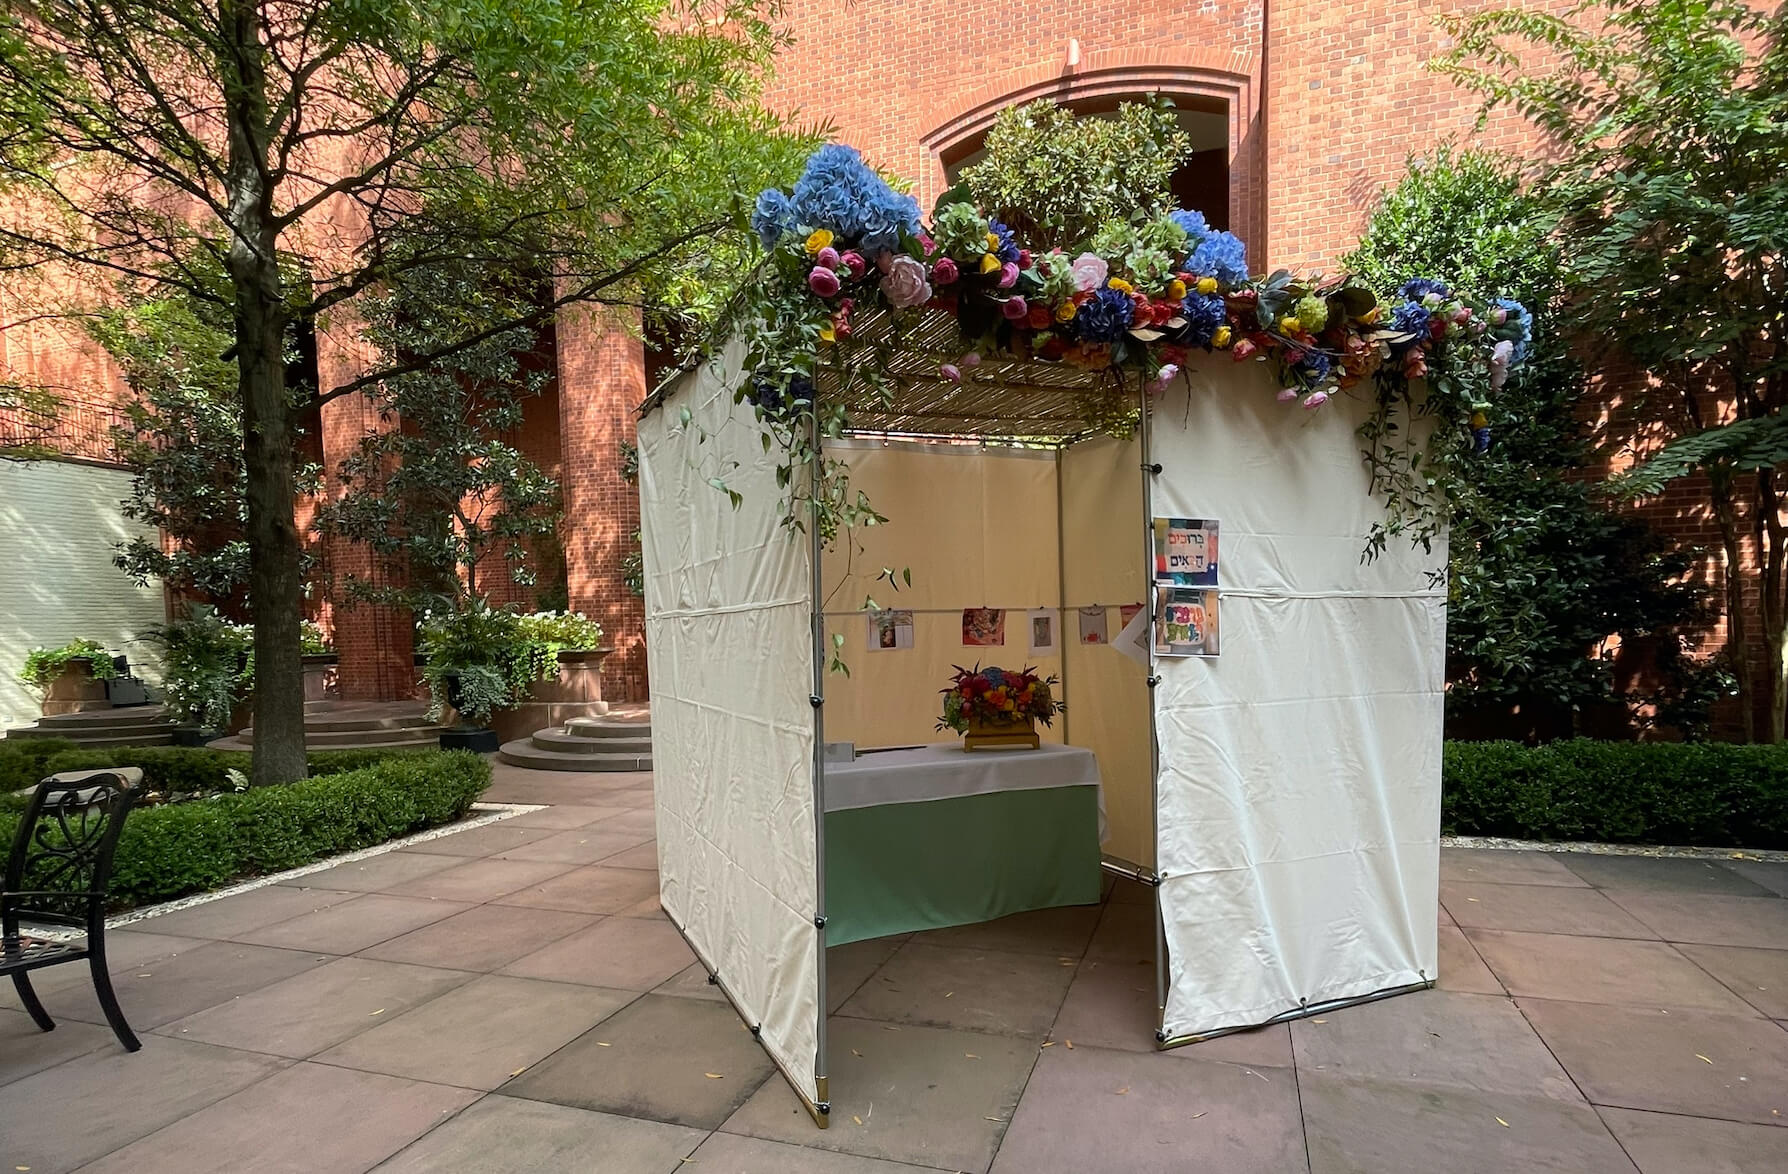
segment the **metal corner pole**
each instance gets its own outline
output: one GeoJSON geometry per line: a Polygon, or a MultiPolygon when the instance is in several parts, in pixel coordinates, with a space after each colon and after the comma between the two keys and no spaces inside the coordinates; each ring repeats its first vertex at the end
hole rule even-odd
{"type": "Polygon", "coordinates": [[[811,477],[810,556],[810,617],[812,648],[812,691],[810,698],[814,725],[813,782],[815,887],[814,924],[816,937],[817,1009],[815,1069],[816,1123],[822,1128],[829,1126],[829,1090],[827,1024],[825,789],[824,699],[826,664],[826,636],[823,609],[823,544],[819,522],[823,469],[822,438],[816,394],[810,406],[811,477]]]}
{"type": "MultiPolygon", "coordinates": [[[[1055,493],[1057,500],[1057,546],[1058,568],[1057,647],[1061,660],[1062,699],[1066,704],[1071,686],[1068,664],[1067,619],[1068,597],[1066,589],[1066,576],[1064,470],[1065,446],[1058,444],[1055,449],[1055,493]]],[[[1071,745],[1070,726],[1070,708],[1064,707],[1061,714],[1063,745],[1071,745]]]]}
{"type": "Polygon", "coordinates": [[[1147,611],[1147,673],[1150,758],[1150,782],[1153,867],[1158,882],[1153,886],[1157,1023],[1156,1037],[1158,1043],[1165,1039],[1165,1014],[1167,991],[1167,951],[1162,908],[1159,791],[1160,758],[1155,699],[1159,679],[1156,672],[1156,587],[1154,571],[1154,549],[1153,480],[1155,467],[1150,447],[1149,397],[1145,378],[1138,373],[1140,463],[1144,528],[1145,604],[1147,611]]]}

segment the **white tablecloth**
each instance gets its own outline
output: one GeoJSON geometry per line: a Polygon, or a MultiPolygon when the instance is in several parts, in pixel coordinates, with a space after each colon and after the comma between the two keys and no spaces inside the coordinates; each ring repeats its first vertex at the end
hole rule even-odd
{"type": "Polygon", "coordinates": [[[1047,743],[1034,750],[964,751],[959,741],[913,748],[865,752],[850,763],[827,763],[824,768],[825,811],[829,812],[897,803],[924,802],[992,792],[1077,786],[1100,788],[1099,807],[1102,825],[1104,813],[1101,779],[1095,754],[1086,748],[1047,743]]]}

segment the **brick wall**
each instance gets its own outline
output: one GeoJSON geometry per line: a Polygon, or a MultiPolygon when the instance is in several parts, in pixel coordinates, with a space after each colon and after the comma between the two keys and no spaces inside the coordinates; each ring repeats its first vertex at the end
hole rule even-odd
{"type": "Polygon", "coordinates": [[[562,313],[557,324],[559,426],[563,455],[559,473],[565,502],[564,542],[571,608],[599,621],[614,652],[602,665],[603,696],[612,701],[646,699],[643,601],[625,589],[623,565],[639,525],[638,491],[621,477],[621,443],[636,440],[634,411],[646,395],[645,350],[637,337],[584,309],[562,313]]]}

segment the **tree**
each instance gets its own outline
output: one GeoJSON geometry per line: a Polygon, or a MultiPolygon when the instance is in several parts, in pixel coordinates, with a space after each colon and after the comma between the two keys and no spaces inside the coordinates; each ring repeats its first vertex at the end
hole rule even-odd
{"type": "MultiPolygon", "coordinates": [[[[403,426],[369,431],[339,471],[346,492],[320,508],[317,530],[366,545],[381,562],[396,569],[397,586],[351,580],[338,584],[338,594],[405,606],[417,611],[455,611],[486,596],[485,574],[493,556],[506,562],[516,582],[534,582],[529,560],[554,534],[561,515],[559,485],[504,437],[522,425],[524,406],[550,382],[552,355],[539,353],[537,331],[519,328],[488,336],[481,343],[422,369],[395,375],[366,390],[382,417],[400,419],[403,426]]],[[[546,296],[538,282],[481,283],[463,267],[445,265],[419,271],[392,293],[367,300],[366,337],[392,365],[460,326],[469,312],[494,321],[513,321],[546,296]]]]}
{"type": "Polygon", "coordinates": [[[1083,117],[1047,99],[1000,111],[985,138],[985,158],[964,169],[960,180],[987,216],[1005,223],[1038,249],[1068,248],[1086,241],[1107,221],[1150,217],[1173,209],[1171,182],[1174,171],[1190,155],[1191,139],[1180,126],[1171,103],[1158,97],[1147,102],[1122,103],[1114,118],[1083,117]]]}
{"type": "Polygon", "coordinates": [[[1721,535],[1729,649],[1739,684],[1745,738],[1782,741],[1788,688],[1788,540],[1782,506],[1782,466],[1788,459],[1788,340],[1788,265],[1783,257],[1788,220],[1788,8],[1766,12],[1738,0],[1587,0],[1562,15],[1499,9],[1450,22],[1458,43],[1438,68],[1484,95],[1487,110],[1510,106],[1546,132],[1556,159],[1546,195],[1560,209],[1560,238],[1570,260],[1572,320],[1588,338],[1605,340],[1652,375],[1657,387],[1640,404],[1647,440],[1665,441],[1654,460],[1619,484],[1631,494],[1655,493],[1666,482],[1698,472],[1721,535]],[[1762,664],[1753,658],[1744,596],[1752,588],[1760,595],[1762,664]]]}
{"type": "Polygon", "coordinates": [[[19,210],[0,230],[7,268],[99,272],[144,292],[182,293],[226,313],[244,436],[246,538],[256,650],[256,784],[303,777],[299,535],[294,520],[293,418],[302,401],[352,395],[583,303],[636,309],[702,262],[708,243],[733,231],[735,194],[787,174],[808,144],[783,133],[755,99],[779,38],[749,0],[413,0],[405,5],[348,0],[19,0],[0,15],[0,167],[19,210]],[[287,388],[283,348],[293,322],[351,341],[356,299],[448,260],[474,269],[551,275],[551,290],[505,323],[479,316],[411,354],[323,391],[287,388]]]}
{"type": "MultiPolygon", "coordinates": [[[[1659,637],[1675,648],[1681,640],[1671,628],[1697,616],[1697,592],[1680,581],[1687,560],[1645,522],[1618,514],[1593,484],[1576,475],[1597,453],[1577,412],[1590,387],[1558,327],[1568,275],[1545,202],[1524,189],[1517,167],[1499,156],[1445,145],[1427,158],[1413,159],[1404,178],[1376,205],[1362,240],[1343,265],[1379,289],[1392,290],[1411,278],[1446,274],[1464,288],[1504,292],[1532,310],[1533,341],[1524,362],[1495,397],[1495,439],[1487,452],[1470,458],[1449,544],[1448,716],[1455,733],[1487,729],[1505,737],[1518,721],[1526,738],[1570,733],[1581,710],[1615,700],[1611,660],[1599,652],[1607,638],[1659,637]]],[[[1628,699],[1661,704],[1676,701],[1684,683],[1671,678],[1656,695],[1628,699]]]]}

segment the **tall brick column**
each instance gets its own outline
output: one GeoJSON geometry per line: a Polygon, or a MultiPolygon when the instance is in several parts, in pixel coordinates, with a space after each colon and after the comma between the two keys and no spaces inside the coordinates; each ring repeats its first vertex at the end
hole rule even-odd
{"type": "Polygon", "coordinates": [[[603,695],[610,700],[644,701],[647,697],[643,600],[629,592],[624,583],[624,559],[636,547],[633,536],[640,524],[637,488],[621,477],[621,444],[635,442],[635,410],[647,394],[643,343],[599,313],[577,308],[561,315],[556,331],[562,456],[560,470],[565,504],[564,539],[571,608],[599,621],[614,652],[605,660],[602,672],[603,695]]]}
{"type": "MultiPolygon", "coordinates": [[[[334,644],[339,658],[338,675],[341,697],[346,700],[398,700],[414,696],[417,673],[414,664],[412,619],[408,611],[347,599],[339,595],[332,610],[334,644]]],[[[396,419],[381,420],[368,398],[352,394],[325,404],[320,411],[325,477],[321,492],[334,498],[343,491],[337,471],[367,431],[399,427],[396,419]]],[[[319,382],[323,388],[338,387],[365,369],[349,326],[339,320],[328,333],[318,335],[319,382]]],[[[363,545],[332,538],[322,544],[325,577],[340,586],[351,575],[363,581],[389,585],[388,572],[363,545]]]]}

